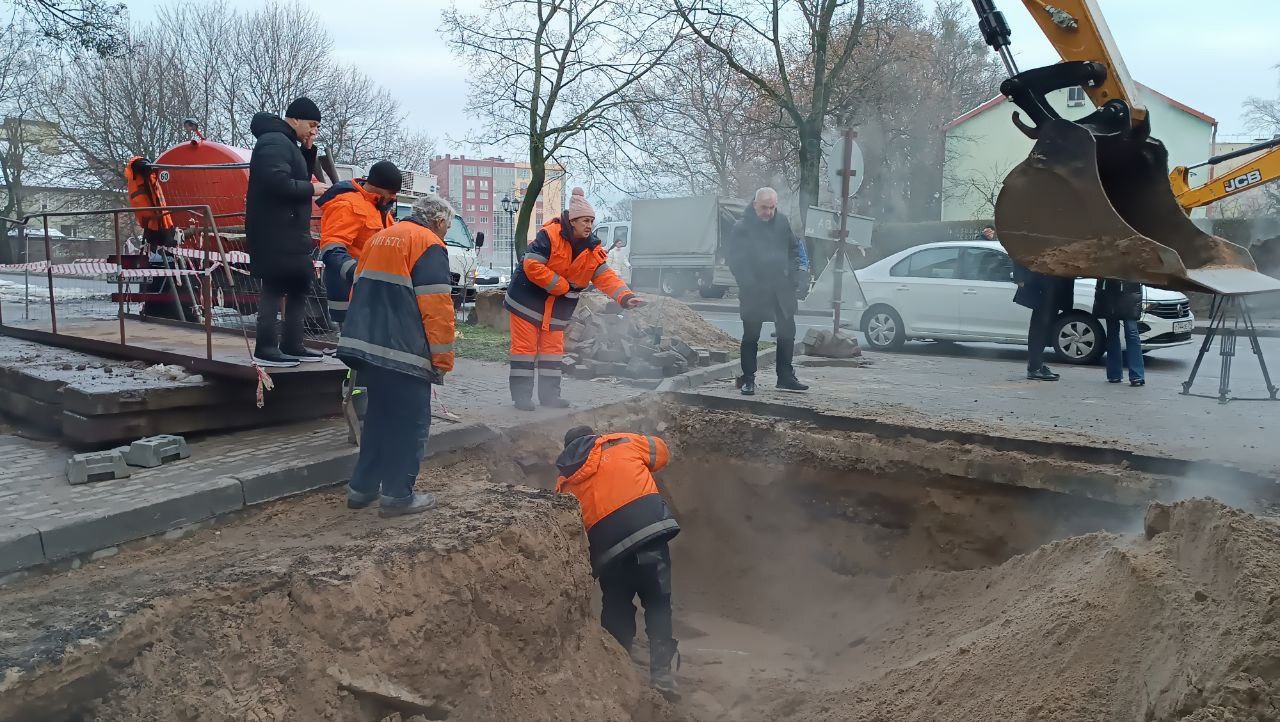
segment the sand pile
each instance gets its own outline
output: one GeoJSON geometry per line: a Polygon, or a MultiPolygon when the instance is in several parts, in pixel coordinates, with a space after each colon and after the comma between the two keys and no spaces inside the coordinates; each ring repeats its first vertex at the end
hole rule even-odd
{"type": "MultiPolygon", "coordinates": [[[[1099,533],[1056,542],[987,570],[949,573],[920,572],[892,580],[885,603],[869,610],[867,638],[851,640],[850,654],[829,661],[828,678],[844,675],[850,683],[787,702],[765,717],[813,720],[1028,720],[1062,722],[1117,720],[1159,722],[1257,721],[1280,719],[1280,526],[1208,499],[1181,502],[1169,509],[1167,531],[1149,540],[1099,533]]],[[[785,684],[769,691],[785,695],[785,684]]]]}

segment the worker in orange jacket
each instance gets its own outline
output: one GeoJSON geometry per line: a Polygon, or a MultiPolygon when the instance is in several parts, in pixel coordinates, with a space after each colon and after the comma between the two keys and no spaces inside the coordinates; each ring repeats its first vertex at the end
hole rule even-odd
{"type": "Polygon", "coordinates": [[[323,277],[331,320],[342,324],[349,303],[356,265],[368,239],[394,222],[393,209],[402,184],[402,173],[392,162],[383,160],[373,164],[365,178],[340,182],[332,186],[317,199],[316,203],[321,212],[320,229],[320,258],[324,266],[323,277]]]}
{"type": "Polygon", "coordinates": [[[430,493],[415,494],[414,487],[429,433],[431,384],[442,384],[444,375],[453,369],[454,316],[448,258],[443,240],[455,216],[452,207],[437,195],[431,193],[414,203],[411,216],[370,237],[356,267],[352,296],[337,350],[338,357],[359,374],[367,390],[368,402],[358,461],[347,489],[348,507],[362,509],[378,499],[381,517],[415,513],[432,508],[436,501],[430,493]]]}
{"type": "Polygon", "coordinates": [[[593,284],[625,309],[638,306],[644,303],[607,264],[607,253],[592,232],[596,215],[581,189],[574,187],[567,211],[544,225],[528,248],[510,284],[505,301],[510,317],[510,391],[516,408],[528,411],[534,410],[532,398],[536,380],[539,402],[548,407],[567,408],[570,404],[561,397],[561,371],[564,348],[564,331],[576,307],[580,293],[593,284]]]}
{"type": "Polygon", "coordinates": [[[668,697],[678,697],[678,689],[671,668],[678,647],[673,635],[671,600],[671,563],[668,542],[681,531],[659,492],[653,474],[668,464],[670,453],[667,444],[659,437],[627,433],[596,434],[589,426],[579,426],[567,431],[564,449],[556,461],[559,472],[556,492],[573,494],[579,501],[588,538],[593,574],[598,577],[602,592],[601,625],[630,652],[636,629],[633,599],[638,595],[644,608],[646,634],[649,640],[651,685],[668,697]]]}

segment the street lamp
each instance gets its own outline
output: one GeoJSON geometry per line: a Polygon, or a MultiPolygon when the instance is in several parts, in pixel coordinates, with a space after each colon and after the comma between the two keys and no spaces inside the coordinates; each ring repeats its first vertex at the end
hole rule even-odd
{"type": "Polygon", "coordinates": [[[515,261],[515,233],[513,217],[521,205],[522,199],[512,199],[508,194],[504,194],[504,197],[501,203],[502,209],[508,216],[508,225],[510,232],[510,261],[511,277],[514,278],[516,268],[515,261]]]}

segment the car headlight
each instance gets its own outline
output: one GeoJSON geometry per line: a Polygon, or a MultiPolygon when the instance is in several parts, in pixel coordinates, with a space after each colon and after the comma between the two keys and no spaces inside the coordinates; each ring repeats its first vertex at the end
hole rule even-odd
{"type": "Polygon", "coordinates": [[[1156,303],[1148,301],[1144,301],[1141,306],[1141,309],[1144,314],[1150,312],[1156,305],[1156,303]]]}

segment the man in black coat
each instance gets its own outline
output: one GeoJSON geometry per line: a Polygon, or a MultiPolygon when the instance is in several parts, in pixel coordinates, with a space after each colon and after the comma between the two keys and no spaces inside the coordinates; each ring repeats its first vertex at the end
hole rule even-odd
{"type": "Polygon", "coordinates": [[[1057,277],[1033,271],[1015,262],[1013,276],[1017,287],[1013,302],[1032,310],[1028,333],[1028,347],[1027,378],[1031,380],[1056,381],[1060,376],[1050,370],[1044,362],[1044,348],[1052,342],[1052,332],[1058,316],[1074,307],[1074,279],[1057,277]]]}
{"type": "Polygon", "coordinates": [[[761,188],[732,231],[727,254],[728,263],[737,283],[743,331],[740,359],[743,373],[737,380],[737,386],[743,395],[754,395],[759,339],[763,323],[769,320],[774,322],[777,339],[776,362],[777,388],[805,392],[809,387],[798,380],[792,364],[796,329],[794,318],[797,308],[797,285],[803,272],[807,278],[807,269],[802,269],[797,250],[797,243],[787,218],[777,211],[778,195],[772,188],[761,188]]]}
{"type": "Polygon", "coordinates": [[[258,316],[255,361],[264,366],[283,367],[296,366],[301,361],[319,361],[324,357],[303,347],[303,338],[307,299],[314,276],[312,257],[315,244],[311,236],[312,199],[326,191],[327,184],[310,182],[316,154],[314,141],[321,119],[319,108],[309,98],[301,97],[290,103],[284,118],[261,111],[252,118],[250,129],[257,141],[251,155],[245,215],[245,227],[252,275],[262,281],[258,316]],[[279,334],[277,316],[283,300],[285,307],[283,334],[279,334]]]}

